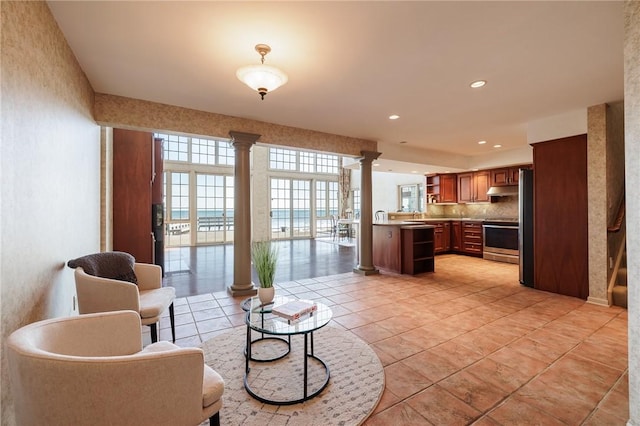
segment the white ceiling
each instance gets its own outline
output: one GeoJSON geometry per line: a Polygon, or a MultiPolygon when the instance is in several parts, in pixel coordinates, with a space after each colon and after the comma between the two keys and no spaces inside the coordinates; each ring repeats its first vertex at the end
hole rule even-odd
{"type": "MultiPolygon", "coordinates": [[[[590,2],[568,1],[538,2],[390,2],[241,2],[167,2],[144,1],[136,2],[52,1],[48,4],[95,91],[364,139],[418,149],[423,148],[467,156],[480,156],[495,151],[494,144],[502,144],[502,151],[526,146],[528,122],[603,103],[623,100],[623,6],[621,1],[590,2]],[[260,62],[254,46],[262,42],[273,47],[264,63],[281,68],[289,77],[288,83],[265,97],[264,101],[235,77],[236,68],[260,62]],[[484,88],[473,90],[468,85],[477,78],[489,81],[484,88]],[[401,115],[397,121],[388,120],[390,114],[401,115]]],[[[415,162],[429,164],[428,156],[415,162]]]]}

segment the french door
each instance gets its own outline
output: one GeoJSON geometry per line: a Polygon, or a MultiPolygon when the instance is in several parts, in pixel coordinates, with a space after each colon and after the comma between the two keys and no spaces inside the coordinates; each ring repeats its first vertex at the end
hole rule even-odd
{"type": "Polygon", "coordinates": [[[315,182],[316,192],[315,202],[316,220],[316,237],[328,236],[332,236],[335,232],[332,216],[338,215],[338,181],[325,181],[319,180],[315,182]]]}
{"type": "Polygon", "coordinates": [[[197,231],[196,236],[198,244],[224,243],[233,241],[234,229],[234,176],[196,173],[196,210],[197,214],[195,226],[197,231]]]}
{"type": "Polygon", "coordinates": [[[271,239],[283,239],[311,237],[311,181],[285,178],[270,178],[271,212],[271,239]]]}

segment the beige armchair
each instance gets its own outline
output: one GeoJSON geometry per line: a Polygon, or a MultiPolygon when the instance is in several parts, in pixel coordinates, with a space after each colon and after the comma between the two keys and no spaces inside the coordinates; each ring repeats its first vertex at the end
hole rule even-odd
{"type": "Polygon", "coordinates": [[[104,278],[87,274],[82,267],[75,268],[75,278],[78,301],[79,313],[83,314],[123,310],[132,310],[139,313],[142,324],[150,326],[152,342],[157,342],[158,338],[157,329],[157,323],[163,313],[168,307],[173,341],[175,342],[175,323],[173,302],[175,298],[175,289],[171,287],[162,287],[162,271],[160,266],[135,262],[134,267],[137,284],[126,281],[104,278]]]}
{"type": "Polygon", "coordinates": [[[203,351],[198,348],[181,348],[165,340],[142,348],[139,313],[131,311],[119,311],[45,320],[28,325],[12,333],[7,340],[9,373],[17,423],[22,426],[45,424],[53,426],[84,425],[98,426],[105,425],[198,425],[209,417],[211,425],[218,425],[225,381],[214,370],[204,364],[203,351]]]}

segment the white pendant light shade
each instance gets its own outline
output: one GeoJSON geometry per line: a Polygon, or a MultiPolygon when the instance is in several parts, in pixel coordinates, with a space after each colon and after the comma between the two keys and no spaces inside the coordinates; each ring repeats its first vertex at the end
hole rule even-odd
{"type": "Polygon", "coordinates": [[[237,78],[254,90],[264,89],[268,92],[270,92],[285,84],[288,80],[288,76],[283,72],[277,68],[262,64],[260,65],[252,65],[239,68],[236,73],[237,78]]]}
{"type": "Polygon", "coordinates": [[[264,65],[264,56],[271,51],[270,46],[263,44],[257,44],[254,49],[261,55],[261,64],[246,66],[239,68],[236,73],[238,79],[254,90],[258,92],[263,100],[265,95],[283,85],[288,81],[287,75],[277,68],[270,66],[264,65]]]}

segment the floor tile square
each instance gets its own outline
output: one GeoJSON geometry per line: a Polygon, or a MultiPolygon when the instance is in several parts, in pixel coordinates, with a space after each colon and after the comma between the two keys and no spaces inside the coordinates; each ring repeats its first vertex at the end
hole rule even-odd
{"type": "Polygon", "coordinates": [[[452,426],[461,425],[468,425],[481,416],[482,412],[476,409],[457,398],[439,385],[434,385],[429,388],[411,397],[407,400],[407,404],[413,408],[430,422],[435,425],[448,425],[452,426]]]}

